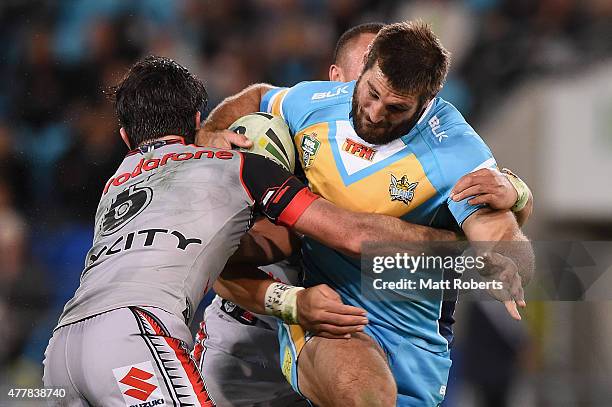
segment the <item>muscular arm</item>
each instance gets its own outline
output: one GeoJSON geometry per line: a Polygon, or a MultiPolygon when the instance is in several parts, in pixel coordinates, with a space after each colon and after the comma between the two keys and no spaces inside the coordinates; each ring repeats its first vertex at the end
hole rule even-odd
{"type": "Polygon", "coordinates": [[[451,190],[452,199],[457,202],[469,197],[473,197],[467,202],[473,205],[484,204],[488,205],[491,209],[504,210],[511,209],[515,204],[519,198],[519,190],[526,191],[528,198],[527,202],[521,210],[513,213],[517,221],[519,226],[523,226],[531,215],[533,207],[533,196],[527,184],[514,175],[510,170],[505,169],[501,171],[493,168],[484,168],[477,171],[467,174],[460,178],[451,190]],[[513,186],[513,179],[517,182],[517,186],[513,186]]]}
{"type": "Polygon", "coordinates": [[[231,266],[227,266],[214,284],[213,288],[217,294],[223,298],[231,301],[252,312],[260,314],[265,314],[264,302],[266,291],[270,284],[274,282],[268,275],[254,266],[236,264],[231,266]]]}
{"type": "Polygon", "coordinates": [[[457,235],[453,232],[409,223],[394,217],[377,214],[352,212],[341,208],[324,199],[320,198],[313,202],[304,212],[294,225],[294,229],[298,232],[313,238],[324,244],[348,255],[357,256],[361,254],[362,244],[366,242],[388,242],[392,241],[403,242],[446,241],[453,241],[457,239],[457,235]]]}
{"type": "Polygon", "coordinates": [[[232,256],[228,261],[228,265],[239,264],[249,264],[258,266],[270,264],[286,258],[299,248],[300,244],[299,238],[286,227],[275,225],[265,218],[257,220],[249,232],[242,236],[238,250],[232,256]]]}
{"type": "MultiPolygon", "coordinates": [[[[328,338],[345,338],[352,333],[361,331],[368,322],[366,311],[360,308],[343,304],[339,295],[327,285],[319,285],[296,292],[297,322],[306,330],[328,338]]],[[[267,290],[274,281],[260,270],[251,266],[228,266],[214,284],[215,291],[223,298],[227,299],[256,314],[264,314],[268,313],[265,306],[267,290]]]]}
{"type": "Polygon", "coordinates": [[[235,120],[247,114],[259,111],[260,107],[260,103],[265,93],[274,88],[270,85],[266,84],[254,84],[235,95],[229,97],[222,101],[216,108],[212,110],[203,126],[203,130],[209,132],[227,129],[235,120]]]}
{"type": "MultiPolygon", "coordinates": [[[[404,242],[453,241],[457,239],[457,235],[453,232],[409,223],[396,218],[384,215],[352,212],[341,208],[320,197],[308,207],[293,226],[293,229],[345,254],[353,256],[361,255],[361,247],[364,242],[391,241],[404,242]]],[[[262,219],[246,234],[242,237],[239,249],[229,260],[228,264],[237,264],[264,265],[279,261],[289,256],[299,245],[299,239],[285,227],[274,225],[269,221],[262,219]]]]}
{"type": "MultiPolygon", "coordinates": [[[[407,223],[399,219],[384,215],[354,212],[341,208],[314,194],[299,180],[274,162],[258,155],[247,153],[240,153],[242,158],[241,181],[247,192],[254,201],[254,208],[276,224],[288,227],[299,233],[309,236],[334,249],[350,255],[360,255],[362,243],[369,241],[387,241],[410,242],[435,240],[442,241],[455,240],[456,236],[453,232],[407,223]]],[[[279,247],[280,243],[274,243],[272,235],[266,234],[263,244],[273,248],[279,247]]],[[[248,250],[252,253],[271,252],[265,247],[261,250],[256,248],[248,250]]],[[[248,244],[258,245],[257,239],[248,237],[248,244]]]]}
{"type": "Polygon", "coordinates": [[[515,219],[510,211],[501,211],[484,208],[477,211],[465,220],[463,224],[463,229],[468,239],[472,242],[480,242],[477,247],[481,250],[494,250],[511,258],[518,265],[522,285],[526,286],[531,279],[534,269],[534,255],[531,245],[525,235],[521,232],[515,219]],[[520,244],[510,244],[506,245],[500,244],[500,242],[524,242],[520,244]]]}

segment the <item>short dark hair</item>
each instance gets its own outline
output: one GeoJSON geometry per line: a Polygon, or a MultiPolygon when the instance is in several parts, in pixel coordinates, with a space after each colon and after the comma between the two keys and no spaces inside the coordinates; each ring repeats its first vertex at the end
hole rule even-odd
{"type": "Polygon", "coordinates": [[[207,102],[207,94],[203,83],[185,68],[173,60],[168,58],[156,56],[149,56],[134,64],[120,83],[111,90],[111,96],[114,101],[115,109],[121,126],[126,129],[132,149],[143,143],[167,135],[182,135],[188,143],[193,143],[195,138],[195,123],[194,118],[197,112],[204,110],[207,102]]]}
{"type": "Polygon", "coordinates": [[[365,66],[364,71],[371,68],[377,63],[390,85],[396,92],[417,95],[424,99],[432,98],[441,90],[447,75],[450,64],[450,54],[444,47],[428,25],[420,20],[390,24],[381,30],[373,41],[365,66]]]}
{"type": "Polygon", "coordinates": [[[338,64],[340,60],[344,55],[348,47],[351,42],[362,34],[377,34],[386,24],[379,22],[371,22],[369,23],[364,23],[353,27],[344,32],[337,41],[333,56],[333,63],[338,64]]]}

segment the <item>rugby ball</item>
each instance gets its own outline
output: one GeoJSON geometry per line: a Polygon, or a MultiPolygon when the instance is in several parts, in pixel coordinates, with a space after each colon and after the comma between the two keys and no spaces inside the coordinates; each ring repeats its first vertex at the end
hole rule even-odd
{"type": "Polygon", "coordinates": [[[284,120],[280,117],[263,112],[257,112],[243,116],[230,125],[228,129],[239,134],[243,134],[253,142],[253,148],[240,150],[262,155],[274,161],[289,171],[293,173],[295,168],[295,151],[293,141],[288,127],[284,120]]]}

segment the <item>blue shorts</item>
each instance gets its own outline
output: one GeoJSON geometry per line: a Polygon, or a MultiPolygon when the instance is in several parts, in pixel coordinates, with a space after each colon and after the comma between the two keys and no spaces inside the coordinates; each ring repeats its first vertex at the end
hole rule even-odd
{"type": "MultiPolygon", "coordinates": [[[[366,328],[364,332],[371,336],[379,344],[386,354],[389,365],[397,384],[398,392],[397,406],[405,407],[419,406],[437,406],[443,401],[451,363],[449,351],[434,353],[417,345],[411,340],[370,323],[366,328]]],[[[312,338],[311,334],[302,330],[300,326],[280,323],[279,336],[281,364],[282,372],[295,391],[300,393],[297,371],[297,364],[299,355],[304,345],[312,338]]]]}

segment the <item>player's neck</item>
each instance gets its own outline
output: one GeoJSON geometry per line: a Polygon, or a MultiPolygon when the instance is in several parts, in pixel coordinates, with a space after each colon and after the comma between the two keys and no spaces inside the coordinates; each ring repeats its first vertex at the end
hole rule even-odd
{"type": "Polygon", "coordinates": [[[180,140],[185,145],[185,141],[183,136],[175,135],[167,135],[154,139],[145,141],[141,143],[136,147],[139,148],[146,145],[153,144],[160,141],[176,140],[180,140]]]}

